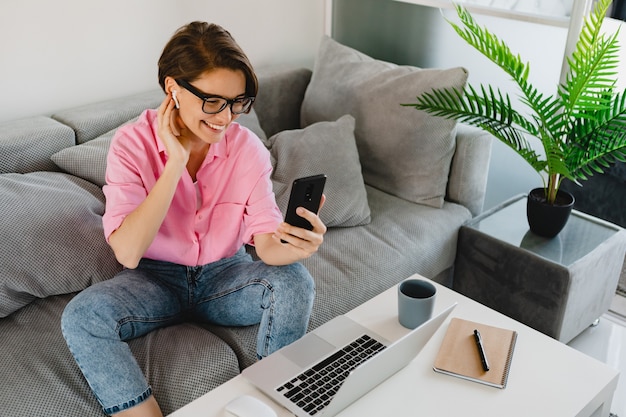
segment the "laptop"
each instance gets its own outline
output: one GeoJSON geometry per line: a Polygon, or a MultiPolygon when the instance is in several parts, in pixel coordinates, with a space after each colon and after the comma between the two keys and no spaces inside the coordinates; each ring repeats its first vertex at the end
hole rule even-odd
{"type": "Polygon", "coordinates": [[[455,303],[403,337],[392,343],[344,315],[337,317],[312,331],[297,341],[279,350],[244,370],[242,376],[278,403],[286,408],[298,417],[319,416],[329,417],[335,415],[407,365],[422,349],[456,306],[455,303]]]}

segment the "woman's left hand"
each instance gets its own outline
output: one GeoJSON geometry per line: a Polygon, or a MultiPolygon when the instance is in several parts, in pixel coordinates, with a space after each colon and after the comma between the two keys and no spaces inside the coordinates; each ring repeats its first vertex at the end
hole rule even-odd
{"type": "MultiPolygon", "coordinates": [[[[298,207],[296,213],[310,222],[314,229],[309,230],[293,226],[285,222],[281,223],[274,234],[274,238],[280,242],[281,240],[285,241],[299,251],[302,255],[302,259],[309,257],[315,253],[323,242],[323,238],[327,228],[318,215],[302,207],[298,207]]],[[[323,194],[320,205],[320,211],[325,201],[325,197],[323,194]]]]}
{"type": "MultiPolygon", "coordinates": [[[[280,224],[276,231],[272,234],[255,236],[255,244],[259,257],[265,262],[269,264],[277,265],[293,263],[311,256],[315,253],[323,242],[327,228],[318,215],[299,206],[296,213],[310,222],[313,227],[312,230],[303,229],[284,222],[280,224]]],[[[320,205],[320,211],[325,201],[325,197],[323,194],[320,205]]]]}

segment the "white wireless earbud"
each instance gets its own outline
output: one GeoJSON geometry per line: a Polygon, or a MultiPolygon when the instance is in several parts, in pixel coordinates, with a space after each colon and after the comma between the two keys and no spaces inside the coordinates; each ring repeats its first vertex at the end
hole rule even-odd
{"type": "Polygon", "coordinates": [[[175,103],[175,106],[178,110],[180,107],[180,106],[179,102],[177,98],[177,92],[178,91],[174,90],[172,92],[172,98],[175,103]]]}

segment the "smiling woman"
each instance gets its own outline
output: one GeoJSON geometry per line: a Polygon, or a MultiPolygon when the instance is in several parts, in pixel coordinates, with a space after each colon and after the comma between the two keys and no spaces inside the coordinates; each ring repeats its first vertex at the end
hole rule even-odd
{"type": "Polygon", "coordinates": [[[179,28],[166,45],[158,62],[159,83],[166,95],[158,109],[146,109],[137,120],[120,128],[114,135],[108,152],[105,183],[106,208],[102,219],[105,237],[119,262],[126,268],[109,280],[89,287],[70,301],[62,315],[62,331],[69,348],[105,413],[128,417],[163,416],[151,388],[127,345],[129,341],[188,319],[218,326],[258,326],[256,357],[260,359],[305,335],[315,293],[313,278],[299,261],[313,255],[321,244],[327,228],[315,212],[303,209],[299,214],[312,224],[311,230],[285,224],[275,199],[270,176],[272,168],[269,152],[254,133],[235,121],[250,110],[258,89],[258,80],[247,57],[228,31],[218,25],[195,21],[179,28]],[[244,250],[247,244],[254,244],[259,260],[255,260],[244,250]]]}

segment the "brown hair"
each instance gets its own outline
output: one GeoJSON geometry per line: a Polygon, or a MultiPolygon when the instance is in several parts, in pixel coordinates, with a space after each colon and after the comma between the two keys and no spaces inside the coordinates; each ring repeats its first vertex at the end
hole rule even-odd
{"type": "Polygon", "coordinates": [[[218,25],[195,21],[188,24],[177,30],[165,47],[158,62],[158,75],[159,83],[165,91],[165,78],[169,76],[175,79],[181,79],[191,82],[198,78],[203,74],[214,69],[223,68],[242,71],[246,80],[246,95],[250,97],[256,97],[258,89],[258,81],[252,66],[245,54],[228,31],[218,25]]]}

